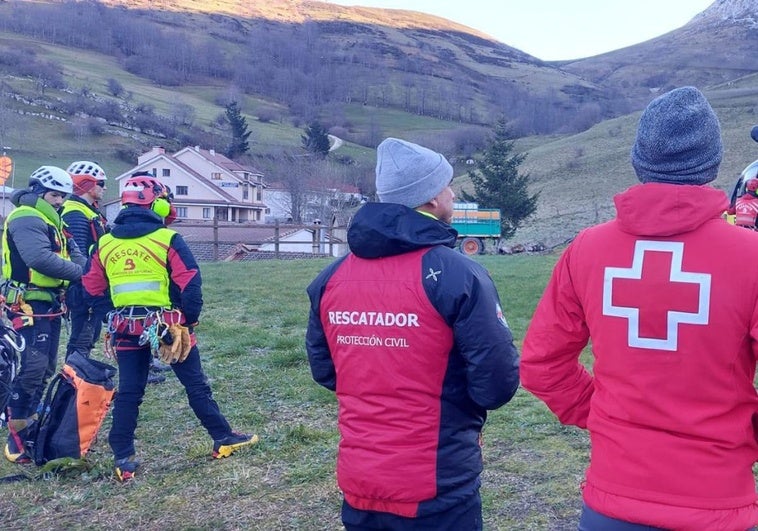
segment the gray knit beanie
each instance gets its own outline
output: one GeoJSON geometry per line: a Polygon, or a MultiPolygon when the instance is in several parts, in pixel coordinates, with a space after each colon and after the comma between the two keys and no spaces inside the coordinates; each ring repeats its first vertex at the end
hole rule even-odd
{"type": "Polygon", "coordinates": [[[631,152],[631,161],[639,180],[643,183],[652,182],[679,184],[701,185],[713,181],[717,176],[723,152],[719,121],[710,105],[701,92],[693,87],[683,87],[671,91],[654,99],[641,115],[634,145],[631,152]]]}
{"type": "Polygon", "coordinates": [[[387,138],[377,147],[376,188],[381,202],[402,204],[410,208],[415,208],[428,202],[439,194],[443,189],[449,185],[453,177],[453,168],[442,155],[424,147],[397,138],[387,138]]]}

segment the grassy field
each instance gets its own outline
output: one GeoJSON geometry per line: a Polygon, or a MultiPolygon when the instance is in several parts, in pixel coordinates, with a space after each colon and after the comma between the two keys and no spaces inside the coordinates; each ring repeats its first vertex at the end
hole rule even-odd
{"type": "MultiPolygon", "coordinates": [[[[319,260],[203,264],[205,306],[198,333],[204,365],[220,406],[235,428],[258,432],[262,442],[225,460],[210,459],[211,441],[189,409],[181,386],[171,373],[165,383],[149,386],[141,411],[136,444],[143,465],[132,484],[118,484],[112,472],[112,459],[106,440],[111,416],[106,419],[98,441],[88,456],[89,472],[0,485],[0,529],[89,529],[340,530],[339,508],[341,501],[334,474],[337,441],[335,396],[311,381],[303,343],[308,311],[306,285],[329,261],[319,260]]],[[[485,528],[501,530],[529,529],[548,530],[575,529],[580,505],[579,486],[587,460],[587,437],[578,429],[562,427],[539,401],[520,389],[512,402],[490,415],[484,434],[485,469],[482,488],[485,528]]],[[[480,258],[497,283],[510,325],[519,344],[555,260],[555,256],[522,256],[480,258]]],[[[36,466],[13,465],[0,458],[0,476],[38,473],[36,466]]]]}

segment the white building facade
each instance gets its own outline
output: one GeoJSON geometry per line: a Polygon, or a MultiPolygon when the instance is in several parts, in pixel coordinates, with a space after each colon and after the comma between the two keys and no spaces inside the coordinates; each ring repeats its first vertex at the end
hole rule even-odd
{"type": "MultiPolygon", "coordinates": [[[[155,147],[138,158],[137,166],[114,178],[119,186],[119,196],[127,179],[135,172],[148,171],[164,184],[170,187],[174,196],[173,203],[177,210],[178,219],[252,223],[263,223],[268,208],[263,202],[263,174],[254,168],[241,165],[214,151],[195,146],[185,148],[173,154],[166,153],[163,147],[155,147]]],[[[108,205],[106,212],[108,219],[114,219],[120,204],[108,205]]]]}

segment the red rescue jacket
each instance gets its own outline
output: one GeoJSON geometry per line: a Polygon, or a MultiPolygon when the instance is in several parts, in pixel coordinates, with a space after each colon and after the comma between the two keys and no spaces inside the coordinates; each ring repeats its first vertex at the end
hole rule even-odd
{"type": "Polygon", "coordinates": [[[752,466],[757,458],[758,394],[753,386],[758,350],[758,274],[745,264],[758,263],[758,234],[726,224],[720,216],[728,204],[724,193],[709,187],[650,183],[633,187],[615,197],[617,219],[583,231],[562,255],[531,322],[524,342],[521,372],[523,386],[546,402],[563,423],[589,429],[592,449],[584,493],[585,502],[599,513],[624,520],[670,529],[746,529],[758,522],[758,511],[752,466]],[[594,363],[592,376],[579,362],[578,356],[591,338],[594,363]]]}

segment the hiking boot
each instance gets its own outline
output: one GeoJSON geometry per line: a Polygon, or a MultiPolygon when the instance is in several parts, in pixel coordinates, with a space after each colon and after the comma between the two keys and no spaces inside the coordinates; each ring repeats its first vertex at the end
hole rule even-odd
{"type": "Polygon", "coordinates": [[[31,459],[30,455],[26,453],[26,449],[25,444],[27,439],[31,434],[31,430],[34,424],[34,421],[23,420],[19,421],[15,420],[8,421],[9,435],[4,450],[5,458],[12,463],[23,464],[30,463],[31,459]]]}
{"type": "Polygon", "coordinates": [[[117,477],[120,482],[126,482],[132,480],[135,476],[137,468],[140,466],[140,461],[136,459],[134,455],[128,457],[116,460],[115,461],[115,472],[117,477]]]}
{"type": "Polygon", "coordinates": [[[171,371],[172,369],[170,365],[162,362],[156,358],[153,358],[151,362],[150,371],[153,372],[159,372],[157,373],[171,371]]]}
{"type": "Polygon", "coordinates": [[[245,434],[233,432],[231,434],[221,439],[214,441],[212,456],[213,458],[218,459],[230,456],[237,450],[244,446],[257,443],[259,439],[257,435],[253,434],[245,434]]]}
{"type": "Polygon", "coordinates": [[[151,370],[148,375],[147,379],[147,383],[150,384],[155,384],[164,382],[166,380],[166,376],[160,373],[156,372],[154,372],[151,370]]]}
{"type": "Polygon", "coordinates": [[[21,464],[27,464],[31,462],[31,459],[27,453],[23,450],[19,450],[17,444],[12,436],[9,436],[8,441],[4,448],[4,454],[6,459],[12,463],[21,464]]]}

